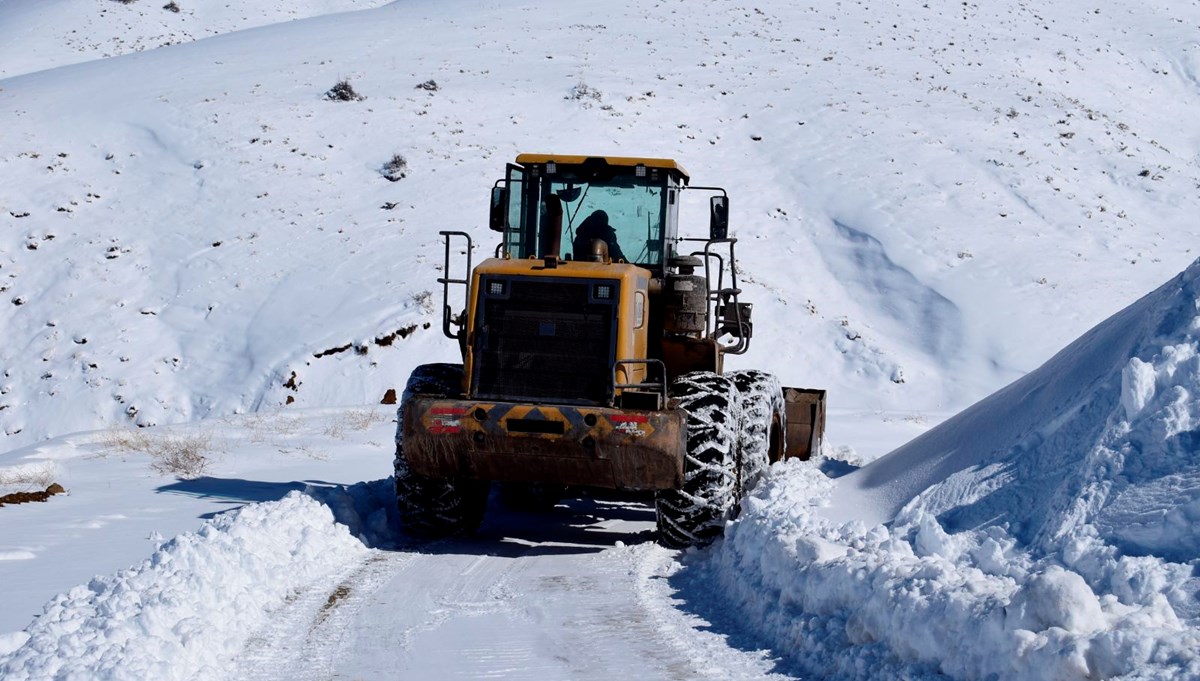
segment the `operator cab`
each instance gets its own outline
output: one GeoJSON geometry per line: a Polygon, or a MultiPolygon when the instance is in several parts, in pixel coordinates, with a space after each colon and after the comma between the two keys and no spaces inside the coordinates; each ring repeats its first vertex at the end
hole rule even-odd
{"type": "Polygon", "coordinates": [[[610,157],[560,156],[521,154],[508,168],[506,179],[493,189],[491,229],[504,232],[500,254],[517,259],[554,257],[565,260],[625,262],[638,265],[661,277],[677,236],[679,193],[690,177],[675,161],[662,159],[610,157]]]}

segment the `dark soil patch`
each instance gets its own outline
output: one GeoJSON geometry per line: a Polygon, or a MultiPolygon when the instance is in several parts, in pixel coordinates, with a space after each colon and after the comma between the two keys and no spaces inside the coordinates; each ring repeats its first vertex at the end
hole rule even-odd
{"type": "Polygon", "coordinates": [[[10,504],[16,504],[32,502],[45,502],[53,495],[65,493],[67,491],[60,485],[54,482],[45,491],[35,492],[18,492],[0,496],[0,507],[10,504]]]}
{"type": "MultiPolygon", "coordinates": [[[[389,347],[398,340],[407,338],[418,329],[417,324],[412,324],[372,339],[374,344],[381,347],[389,347]]],[[[367,345],[355,346],[352,342],[344,345],[332,347],[313,354],[316,359],[345,352],[353,348],[359,354],[367,354],[367,345]]],[[[425,321],[419,328],[424,329],[431,329],[431,323],[425,321]]]]}
{"type": "Polygon", "coordinates": [[[339,584],[336,588],[329,596],[326,603],[322,607],[314,623],[314,626],[322,623],[329,615],[332,610],[344,599],[350,595],[351,589],[347,584],[339,584]]]}
{"type": "Polygon", "coordinates": [[[328,597],[327,602],[323,608],[327,610],[335,606],[338,601],[346,597],[350,594],[350,587],[344,584],[338,586],[328,597]]]}

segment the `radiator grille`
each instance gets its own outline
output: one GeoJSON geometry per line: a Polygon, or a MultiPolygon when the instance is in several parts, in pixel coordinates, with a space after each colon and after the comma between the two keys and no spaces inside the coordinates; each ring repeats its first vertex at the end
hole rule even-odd
{"type": "Polygon", "coordinates": [[[618,281],[546,278],[530,279],[515,278],[507,279],[485,278],[480,285],[475,360],[475,394],[477,398],[602,404],[608,399],[611,387],[611,368],[614,361],[618,290],[618,281]],[[611,297],[605,301],[593,296],[597,284],[611,285],[611,297]],[[503,294],[492,294],[492,282],[503,281],[503,294]]]}

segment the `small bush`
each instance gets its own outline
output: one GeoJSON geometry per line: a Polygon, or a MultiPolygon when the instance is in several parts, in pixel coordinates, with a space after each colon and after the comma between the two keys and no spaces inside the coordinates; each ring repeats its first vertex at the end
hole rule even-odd
{"type": "Polygon", "coordinates": [[[258,413],[250,415],[236,421],[230,421],[231,425],[240,426],[249,431],[249,441],[256,444],[270,443],[275,444],[277,440],[281,441],[295,436],[302,428],[303,422],[297,418],[287,417],[277,412],[270,413],[258,413]]]}
{"type": "Polygon", "coordinates": [[[439,90],[439,87],[435,80],[431,79],[424,82],[420,83],[415,86],[415,89],[422,89],[431,92],[435,92],[439,90]]]}
{"type": "Polygon", "coordinates": [[[151,468],[160,474],[177,476],[181,478],[190,479],[199,477],[205,473],[210,463],[207,454],[212,441],[210,436],[165,437],[151,453],[151,468]]]}
{"type": "Polygon", "coordinates": [[[365,97],[356,92],[347,79],[340,80],[331,88],[325,94],[325,98],[331,101],[363,101],[365,97]]]}
{"type": "Polygon", "coordinates": [[[370,407],[361,409],[353,409],[333,415],[328,418],[323,432],[326,436],[337,439],[344,439],[347,431],[362,431],[383,420],[383,416],[370,407]]]}
{"type": "Polygon", "coordinates": [[[360,431],[367,429],[376,423],[383,421],[383,416],[373,409],[368,408],[364,409],[349,410],[345,415],[344,420],[346,425],[353,430],[360,431]]]}
{"type": "Polygon", "coordinates": [[[150,457],[152,470],[165,475],[174,475],[180,478],[191,479],[202,476],[207,470],[210,463],[208,456],[213,447],[212,436],[206,433],[183,435],[158,435],[142,430],[116,430],[103,440],[102,444],[108,453],[123,452],[136,452],[146,454],[150,457]]]}
{"type": "Polygon", "coordinates": [[[436,308],[435,307],[433,291],[425,290],[412,295],[412,299],[422,310],[425,314],[432,314],[436,308]]]}
{"type": "Polygon", "coordinates": [[[395,182],[405,178],[407,171],[407,160],[397,152],[388,162],[384,164],[380,172],[384,177],[390,181],[395,182]]]}
{"type": "Polygon", "coordinates": [[[52,484],[58,472],[57,466],[53,462],[40,461],[19,464],[11,466],[0,467],[0,490],[17,489],[25,490],[34,489],[41,490],[52,484]]]}
{"type": "Polygon", "coordinates": [[[175,1],[172,0],[162,7],[162,9],[175,13],[180,13],[181,9],[175,1]]]}
{"type": "Polygon", "coordinates": [[[565,98],[565,99],[577,101],[585,108],[590,108],[593,104],[601,101],[603,93],[581,81],[574,86],[565,98]]]}

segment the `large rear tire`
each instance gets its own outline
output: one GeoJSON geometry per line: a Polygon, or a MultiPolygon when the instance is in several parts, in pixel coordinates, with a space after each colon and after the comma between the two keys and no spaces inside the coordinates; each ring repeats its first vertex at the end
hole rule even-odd
{"type": "Polygon", "coordinates": [[[742,420],[738,439],[741,452],[741,486],[743,491],[747,491],[755,485],[768,466],[784,457],[785,409],[782,387],[775,375],[759,370],[740,370],[725,374],[733,381],[741,395],[742,403],[742,420]]]}
{"type": "Polygon", "coordinates": [[[416,367],[410,376],[398,412],[394,476],[399,514],[405,531],[421,537],[437,537],[471,531],[478,527],[484,514],[489,486],[487,482],[462,478],[445,479],[422,476],[410,471],[403,447],[403,425],[404,411],[411,397],[418,394],[427,396],[450,397],[460,395],[463,367],[455,364],[428,364],[416,367]]]}
{"type": "Polygon", "coordinates": [[[659,538],[664,545],[676,548],[706,545],[723,534],[725,522],[736,514],[740,497],[738,443],[742,397],[731,379],[709,372],[693,372],[680,377],[672,384],[671,391],[676,407],[685,412],[686,446],[682,488],[662,490],[656,494],[656,513],[659,538]]]}

